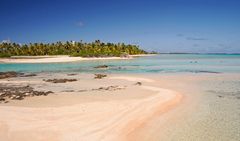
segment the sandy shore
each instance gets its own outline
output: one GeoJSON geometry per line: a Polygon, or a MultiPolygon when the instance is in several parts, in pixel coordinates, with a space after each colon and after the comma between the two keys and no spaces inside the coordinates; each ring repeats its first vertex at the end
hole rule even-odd
{"type": "Polygon", "coordinates": [[[143,57],[152,56],[159,55],[157,54],[138,54],[136,55],[129,55],[132,57],[143,57]]]}
{"type": "Polygon", "coordinates": [[[28,141],[59,141],[82,140],[94,141],[98,140],[111,141],[115,141],[134,140],[131,133],[135,132],[146,123],[156,116],[158,116],[167,111],[181,101],[182,96],[175,91],[158,87],[153,85],[157,81],[147,78],[143,78],[128,76],[111,75],[104,79],[98,80],[93,79],[93,75],[89,74],[80,74],[72,76],[68,76],[65,74],[41,74],[32,78],[12,78],[8,80],[1,80],[1,84],[29,85],[38,90],[52,90],[55,94],[44,97],[45,96],[27,98],[20,101],[11,101],[8,103],[0,105],[0,139],[6,141],[17,141],[21,140],[28,141]],[[41,81],[45,78],[58,78],[60,77],[77,78],[79,81],[60,84],[55,84],[41,81]],[[91,91],[96,88],[111,86],[113,85],[121,87],[123,89],[115,90],[110,90],[106,91],[102,90],[98,91],[91,91]],[[140,81],[143,85],[140,86],[134,84],[135,83],[140,81]],[[78,91],[82,89],[90,91],[80,92],[78,91]]]}
{"type": "Polygon", "coordinates": [[[132,59],[130,58],[113,57],[98,57],[100,58],[94,57],[90,58],[78,57],[60,56],[49,57],[41,56],[37,56],[32,58],[33,57],[25,58],[26,57],[20,58],[0,58],[0,63],[52,63],[69,62],[79,61],[92,60],[111,60],[128,59],[132,59]]]}
{"type": "Polygon", "coordinates": [[[72,57],[64,55],[54,56],[14,56],[10,58],[0,58],[0,63],[51,63],[68,62],[80,61],[91,60],[115,60],[132,59],[134,57],[138,57],[151,56],[154,54],[142,54],[138,55],[131,55],[127,58],[121,57],[93,57],[89,58],[79,57],[72,57]]]}

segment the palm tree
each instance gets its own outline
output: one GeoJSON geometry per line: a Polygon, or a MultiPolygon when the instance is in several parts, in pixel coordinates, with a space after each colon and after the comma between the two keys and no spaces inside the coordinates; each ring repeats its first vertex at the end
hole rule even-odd
{"type": "Polygon", "coordinates": [[[139,46],[133,45],[126,45],[123,43],[116,43],[118,44],[110,43],[104,43],[99,40],[95,40],[95,42],[89,43],[83,42],[82,40],[79,42],[77,42],[73,44],[71,42],[67,41],[66,43],[62,43],[61,41],[54,43],[49,44],[48,42],[47,44],[41,43],[32,43],[21,46],[19,44],[13,43],[1,43],[0,46],[0,57],[18,55],[69,55],[78,56],[89,57],[96,56],[94,57],[105,56],[119,56],[124,53],[131,54],[140,54],[147,53],[146,51],[139,49],[139,46]]]}

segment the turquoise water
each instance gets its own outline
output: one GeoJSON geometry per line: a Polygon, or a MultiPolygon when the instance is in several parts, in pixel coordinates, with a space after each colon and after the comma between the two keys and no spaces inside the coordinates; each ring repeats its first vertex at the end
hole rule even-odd
{"type": "Polygon", "coordinates": [[[8,71],[29,72],[98,72],[121,73],[174,73],[178,72],[203,73],[214,73],[218,72],[222,73],[229,72],[240,72],[240,55],[229,55],[197,54],[163,54],[159,55],[146,57],[139,57],[134,59],[126,60],[109,60],[87,61],[83,61],[67,63],[55,63],[33,64],[0,64],[0,72],[8,71]],[[93,68],[98,65],[110,65],[109,69],[101,70],[93,68]]]}

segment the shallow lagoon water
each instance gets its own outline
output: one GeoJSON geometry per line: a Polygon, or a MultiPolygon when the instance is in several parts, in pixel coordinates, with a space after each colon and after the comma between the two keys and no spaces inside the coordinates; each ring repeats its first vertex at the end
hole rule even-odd
{"type": "Polygon", "coordinates": [[[88,61],[82,61],[66,63],[50,63],[36,64],[32,63],[28,64],[0,64],[0,71],[8,71],[31,72],[97,72],[120,73],[175,73],[179,72],[202,73],[215,73],[232,72],[237,73],[235,72],[240,72],[240,55],[212,54],[163,54],[159,55],[146,57],[137,57],[133,59],[125,60],[110,60],[88,61]],[[103,65],[110,65],[109,69],[104,70],[100,70],[94,69],[94,66],[103,65]]]}
{"type": "MultiPolygon", "coordinates": [[[[184,107],[179,106],[175,112],[172,112],[172,117],[176,117],[175,122],[168,123],[167,121],[172,120],[165,116],[165,121],[167,124],[164,130],[158,129],[161,130],[161,140],[168,141],[240,141],[240,77],[237,73],[233,74],[211,74],[199,76],[200,75],[194,75],[202,80],[197,81],[190,81],[187,85],[193,88],[192,93],[191,91],[183,92],[187,97],[192,97],[192,104],[186,103],[184,107]],[[179,112],[179,115],[175,114],[179,112]]],[[[153,139],[157,141],[159,139],[153,139]]],[[[160,119],[161,124],[162,119],[160,119]]]]}

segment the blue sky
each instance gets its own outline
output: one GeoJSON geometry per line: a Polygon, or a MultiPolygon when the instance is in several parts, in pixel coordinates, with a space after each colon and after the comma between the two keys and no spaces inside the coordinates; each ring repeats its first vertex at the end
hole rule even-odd
{"type": "Polygon", "coordinates": [[[147,50],[153,50],[163,52],[190,52],[211,53],[215,52],[236,53],[240,53],[240,1],[236,0],[157,0],[74,0],[0,0],[0,40],[12,39],[10,40],[18,43],[41,42],[51,42],[71,40],[77,41],[81,40],[89,42],[99,39],[105,42],[120,42],[136,44],[147,50]]]}

